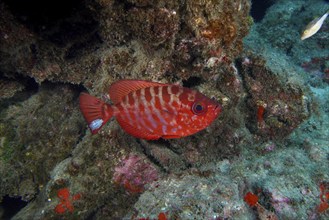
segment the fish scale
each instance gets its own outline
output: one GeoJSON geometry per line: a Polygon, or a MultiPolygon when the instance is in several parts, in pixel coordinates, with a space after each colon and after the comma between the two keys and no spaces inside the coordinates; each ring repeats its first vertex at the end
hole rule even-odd
{"type": "MultiPolygon", "coordinates": [[[[172,114],[177,114],[174,107],[168,105],[169,102],[174,99],[173,96],[174,94],[170,92],[171,86],[164,86],[161,88],[157,87],[153,87],[143,88],[127,95],[129,100],[135,100],[129,105],[131,106],[126,106],[126,110],[131,118],[134,118],[129,124],[133,126],[135,124],[139,127],[148,131],[153,132],[158,131],[169,130],[177,124],[171,123],[169,116],[165,117],[168,113],[159,113],[165,109],[172,114]],[[163,96],[164,97],[169,97],[164,99],[169,101],[161,102],[160,99],[164,100],[163,96]],[[162,127],[167,125],[166,129],[162,127]]],[[[175,102],[176,106],[180,106],[180,102],[175,102]]],[[[178,96],[175,100],[179,100],[178,96]]]]}
{"type": "Polygon", "coordinates": [[[163,84],[154,82],[139,80],[122,80],[112,84],[109,91],[110,97],[114,105],[108,104],[97,98],[85,93],[81,93],[80,98],[80,108],[87,122],[90,129],[93,134],[97,133],[111,117],[115,117],[122,128],[128,133],[136,137],[151,140],[162,138],[167,139],[184,137],[195,133],[209,126],[211,122],[215,120],[221,111],[221,105],[215,101],[194,90],[176,85],[163,84]]]}

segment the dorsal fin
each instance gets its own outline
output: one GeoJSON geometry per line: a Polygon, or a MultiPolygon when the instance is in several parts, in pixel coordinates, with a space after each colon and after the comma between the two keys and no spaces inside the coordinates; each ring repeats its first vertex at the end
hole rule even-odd
{"type": "Polygon", "coordinates": [[[124,97],[129,94],[129,93],[140,89],[149,87],[154,86],[165,86],[169,84],[164,84],[155,82],[140,80],[121,80],[114,83],[110,86],[109,92],[110,98],[114,104],[115,104],[119,103],[122,99],[124,97]]]}

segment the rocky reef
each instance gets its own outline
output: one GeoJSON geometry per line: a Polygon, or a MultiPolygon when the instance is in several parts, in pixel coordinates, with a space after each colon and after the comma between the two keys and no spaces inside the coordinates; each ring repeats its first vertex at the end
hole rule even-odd
{"type": "Polygon", "coordinates": [[[324,128],[329,122],[323,112],[329,110],[320,106],[329,106],[327,98],[317,99],[318,93],[328,90],[326,79],[308,77],[307,70],[326,72],[326,67],[312,63],[315,57],[326,63],[325,53],[316,53],[314,47],[328,51],[329,46],[318,38],[310,39],[311,45],[299,41],[299,30],[293,22],[300,16],[299,26],[321,7],[321,3],[314,4],[307,13],[303,9],[309,5],[302,0],[293,5],[288,1],[269,1],[272,5],[264,17],[255,23],[250,14],[251,0],[188,0],[184,1],[140,0],[88,0],[46,4],[38,0],[25,2],[4,0],[0,5],[0,218],[28,219],[153,219],[165,215],[167,219],[252,219],[272,215],[280,219],[309,218],[325,219],[328,214],[324,211],[319,213],[316,208],[328,192],[328,152],[326,139],[329,135],[324,128]],[[224,108],[218,119],[206,129],[194,135],[182,139],[150,141],[136,139],[123,131],[115,120],[105,125],[97,135],[91,134],[79,110],[78,97],[82,90],[98,97],[105,96],[111,83],[121,79],[142,79],[166,83],[177,83],[216,98],[224,108]],[[243,199],[248,190],[256,193],[264,211],[249,206],[243,199]],[[5,201],[12,198],[25,207],[10,213],[5,201]],[[299,52],[309,50],[309,59],[300,58],[299,52]],[[292,32],[283,36],[289,24],[292,32]]]}

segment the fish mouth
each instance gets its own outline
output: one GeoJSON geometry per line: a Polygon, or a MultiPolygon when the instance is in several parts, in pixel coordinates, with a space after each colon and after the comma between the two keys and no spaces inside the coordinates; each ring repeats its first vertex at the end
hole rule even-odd
{"type": "Polygon", "coordinates": [[[216,114],[219,114],[221,112],[222,108],[220,104],[216,104],[218,105],[215,105],[214,111],[218,113],[216,114]]]}
{"type": "Polygon", "coordinates": [[[216,97],[211,97],[211,100],[213,104],[215,107],[214,106],[214,111],[222,112],[221,111],[222,107],[220,103],[214,98],[216,97]]]}

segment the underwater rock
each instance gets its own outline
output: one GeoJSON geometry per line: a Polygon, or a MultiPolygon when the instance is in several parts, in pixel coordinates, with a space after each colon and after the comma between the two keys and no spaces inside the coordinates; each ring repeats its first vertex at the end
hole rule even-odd
{"type": "Polygon", "coordinates": [[[154,9],[149,9],[133,8],[128,11],[127,24],[129,26],[134,37],[141,40],[143,44],[147,45],[151,45],[158,46],[167,42],[171,40],[171,45],[174,41],[179,28],[179,17],[176,11],[164,8],[154,9]]]}
{"type": "MultiPolygon", "coordinates": [[[[291,77],[289,78],[284,76],[278,77],[281,73],[271,72],[271,68],[261,59],[252,56],[247,58],[250,59],[253,64],[242,64],[242,69],[241,73],[249,96],[245,99],[249,109],[249,114],[247,117],[247,128],[253,133],[271,139],[273,138],[277,139],[286,137],[288,135],[305,120],[311,115],[311,108],[312,102],[309,90],[291,77]]],[[[293,76],[293,71],[290,75],[293,76]]]]}
{"type": "MultiPolygon", "coordinates": [[[[7,77],[12,78],[18,75],[29,76],[39,83],[47,80],[78,83],[84,78],[84,75],[79,75],[77,70],[84,74],[86,66],[77,68],[74,63],[79,62],[84,58],[85,53],[80,49],[88,50],[88,48],[93,50],[98,41],[95,35],[95,31],[96,25],[87,10],[82,8],[77,14],[72,14],[67,17],[54,16],[50,18],[46,18],[44,13],[38,13],[32,10],[37,10],[38,6],[33,9],[33,4],[37,4],[38,1],[34,1],[29,5],[16,5],[9,2],[0,2],[0,9],[1,13],[0,22],[0,54],[1,58],[0,63],[0,70],[7,77]],[[57,22],[53,22],[54,17],[58,18],[57,22]]],[[[72,7],[68,3],[67,7],[72,7]]],[[[50,12],[49,16],[53,15],[50,12]]]]}
{"type": "Polygon", "coordinates": [[[2,140],[0,159],[2,165],[0,183],[1,186],[0,195],[21,196],[23,200],[30,200],[34,198],[39,188],[44,186],[49,179],[48,174],[54,167],[59,162],[68,156],[80,137],[81,133],[81,124],[82,120],[77,113],[76,90],[66,85],[59,86],[51,85],[45,85],[40,88],[39,92],[28,99],[10,106],[3,112],[4,116],[1,120],[1,130],[0,135],[2,140]]]}
{"type": "Polygon", "coordinates": [[[0,80],[0,99],[5,99],[13,97],[17,92],[21,91],[25,88],[24,84],[21,83],[13,80],[1,79],[0,80]]]}
{"type": "MultiPolygon", "coordinates": [[[[242,200],[246,190],[260,188],[266,192],[264,198],[282,217],[289,216],[282,206],[286,203],[273,204],[284,197],[303,203],[301,207],[288,203],[293,208],[312,207],[296,195],[282,195],[277,193],[283,178],[288,178],[290,186],[284,190],[295,190],[292,176],[294,168],[305,165],[298,158],[291,157],[283,158],[282,145],[278,144],[310,117],[313,110],[313,100],[307,87],[303,83],[299,70],[287,56],[293,37],[286,41],[277,35],[284,36],[283,32],[271,33],[269,26],[275,26],[266,17],[245,39],[253,22],[249,14],[251,4],[249,0],[230,1],[186,0],[183,5],[176,1],[125,0],[96,0],[60,5],[70,12],[54,22],[49,18],[42,22],[43,14],[35,23],[7,1],[0,3],[0,69],[5,81],[17,80],[13,86],[6,85],[5,94],[11,96],[26,85],[20,80],[22,75],[38,83],[40,87],[34,94],[23,101],[16,101],[0,111],[0,200],[4,195],[19,196],[30,203],[14,217],[34,219],[80,218],[119,219],[125,217],[155,218],[163,211],[169,218],[245,218],[252,219],[256,216],[242,200]],[[97,135],[91,136],[78,109],[78,92],[85,90],[99,97],[106,97],[110,84],[124,78],[151,80],[166,83],[177,83],[201,92],[220,101],[224,111],[213,124],[198,134],[182,139],[150,142],[136,139],[125,133],[114,120],[105,125],[97,135]],[[120,165],[124,157],[128,162],[131,155],[138,155],[137,163],[141,163],[148,167],[153,180],[156,172],[157,181],[144,181],[146,177],[134,175],[133,180],[142,185],[135,194],[129,192],[133,188],[125,182],[120,165]],[[270,48],[267,41],[276,38],[272,44],[286,51],[270,48]],[[277,174],[267,182],[267,172],[277,174]],[[285,173],[285,166],[291,166],[289,172],[285,173]],[[265,156],[257,162],[259,155],[265,156]],[[77,200],[74,195],[82,195],[77,200]],[[72,208],[66,202],[72,203],[72,208]]],[[[315,148],[311,147],[305,151],[310,153],[314,162],[322,162],[326,156],[318,156],[325,145],[315,148]]],[[[288,10],[283,10],[285,16],[279,18],[285,26],[293,17],[288,10]]],[[[304,187],[311,187],[316,182],[311,179],[304,187]]],[[[309,195],[306,200],[314,203],[315,196],[309,195]]],[[[293,11],[301,6],[298,2],[293,11]]],[[[311,177],[306,175],[301,181],[311,177]]],[[[280,6],[275,3],[272,9],[280,6]]],[[[125,176],[130,171],[125,169],[125,176]]]]}
{"type": "Polygon", "coordinates": [[[140,196],[139,200],[135,203],[133,211],[125,216],[125,218],[135,217],[136,218],[156,218],[160,212],[165,212],[168,219],[226,219],[224,218],[234,219],[251,218],[247,208],[239,197],[238,185],[234,183],[227,177],[223,175],[213,173],[215,170],[204,170],[204,172],[200,172],[200,174],[177,176],[169,176],[165,179],[162,179],[149,190],[140,196]]]}

